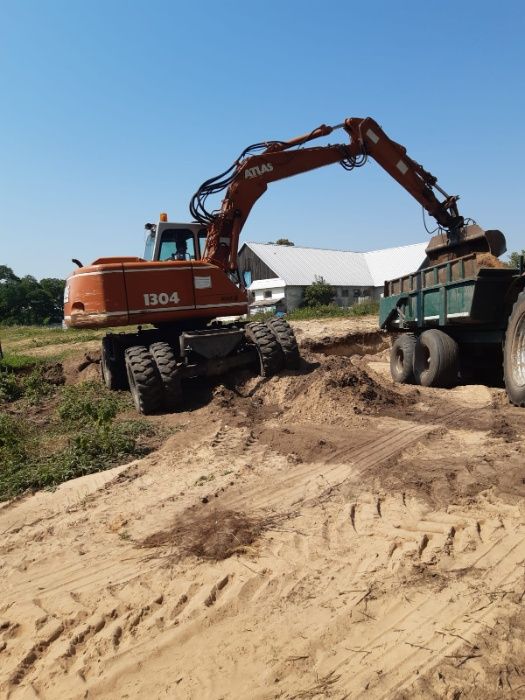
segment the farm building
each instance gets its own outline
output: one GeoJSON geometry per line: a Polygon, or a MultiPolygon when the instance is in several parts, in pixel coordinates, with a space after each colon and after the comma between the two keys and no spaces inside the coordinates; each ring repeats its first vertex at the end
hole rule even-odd
{"type": "Polygon", "coordinates": [[[252,311],[267,309],[278,311],[291,311],[301,304],[305,288],[321,277],[334,288],[334,302],[340,306],[348,306],[364,299],[378,299],[382,293],[384,281],[413,272],[424,265],[426,258],[425,249],[428,243],[422,243],[361,253],[357,252],[259,243],[245,243],[239,253],[238,263],[240,272],[248,288],[253,294],[252,311]]]}

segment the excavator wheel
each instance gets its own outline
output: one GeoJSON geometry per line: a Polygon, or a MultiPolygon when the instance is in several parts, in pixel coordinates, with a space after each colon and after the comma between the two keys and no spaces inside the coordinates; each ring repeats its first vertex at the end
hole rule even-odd
{"type": "Polygon", "coordinates": [[[147,415],[161,411],[164,404],[164,391],[160,375],[153,357],[146,347],[137,345],[127,348],[125,352],[125,362],[130,390],[137,412],[147,415]]]}
{"type": "Polygon", "coordinates": [[[283,368],[284,364],[284,357],[283,352],[274,334],[266,324],[255,322],[246,325],[245,330],[246,336],[255,346],[259,355],[260,365],[260,375],[264,377],[271,377],[283,368]]]}
{"type": "Polygon", "coordinates": [[[164,388],[164,406],[169,410],[174,410],[180,407],[182,400],[182,389],[181,382],[177,366],[177,359],[173,350],[169,344],[165,342],[158,342],[150,345],[149,350],[154,360],[164,388]]]}
{"type": "Polygon", "coordinates": [[[123,390],[128,388],[128,382],[126,374],[126,370],[123,362],[116,357],[114,351],[114,345],[109,337],[102,338],[101,355],[101,361],[100,363],[102,378],[107,388],[111,390],[123,390]]]}
{"type": "Polygon", "coordinates": [[[299,350],[293,329],[288,322],[283,319],[276,318],[268,321],[266,324],[276,338],[280,346],[284,356],[284,364],[285,368],[294,370],[299,369],[300,363],[300,355],[299,350]]]}

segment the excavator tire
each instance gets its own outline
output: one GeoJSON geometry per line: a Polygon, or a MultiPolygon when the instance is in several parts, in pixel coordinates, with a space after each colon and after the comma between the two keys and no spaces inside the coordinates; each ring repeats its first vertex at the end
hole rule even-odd
{"type": "Polygon", "coordinates": [[[160,375],[153,357],[146,346],[136,346],[128,347],[125,352],[125,362],[130,390],[137,412],[147,415],[161,411],[164,405],[164,391],[160,375]]]}
{"type": "Polygon", "coordinates": [[[284,364],[284,357],[283,352],[274,334],[266,324],[256,322],[247,324],[245,328],[246,337],[255,345],[259,356],[260,366],[260,376],[267,377],[271,377],[283,368],[284,364]]]}
{"type": "Polygon", "coordinates": [[[284,356],[284,364],[285,368],[294,370],[299,369],[300,363],[300,355],[299,350],[293,329],[288,322],[283,319],[276,318],[270,320],[266,323],[277,340],[280,346],[284,356]]]}
{"type": "Polygon", "coordinates": [[[128,383],[125,366],[123,362],[115,357],[113,344],[109,338],[106,337],[102,339],[100,367],[103,381],[107,388],[111,390],[123,390],[128,388],[128,383]]]}
{"type": "Polygon", "coordinates": [[[149,350],[154,360],[164,388],[164,405],[167,410],[176,410],[182,404],[182,387],[177,365],[177,359],[173,350],[169,344],[165,342],[158,342],[150,345],[149,350]]]}
{"type": "Polygon", "coordinates": [[[514,406],[525,407],[525,292],[521,292],[517,298],[509,318],[504,343],[503,364],[505,387],[509,400],[514,406]]]}
{"type": "Polygon", "coordinates": [[[397,338],[393,344],[390,355],[390,367],[392,379],[398,383],[414,383],[415,381],[413,365],[415,349],[417,340],[415,335],[411,333],[404,333],[397,338]]]}
{"type": "Polygon", "coordinates": [[[459,368],[459,350],[457,342],[447,334],[437,329],[430,329],[422,333],[417,340],[414,357],[414,375],[417,384],[428,387],[437,387],[448,388],[457,384],[459,368]]]}

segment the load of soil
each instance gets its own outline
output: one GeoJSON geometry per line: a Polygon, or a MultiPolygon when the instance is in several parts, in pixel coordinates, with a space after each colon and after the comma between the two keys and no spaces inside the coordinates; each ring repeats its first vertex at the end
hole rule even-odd
{"type": "Polygon", "coordinates": [[[182,514],[169,529],[155,533],[149,536],[141,543],[143,547],[152,547],[171,546],[182,555],[193,555],[205,560],[223,560],[246,550],[268,525],[268,522],[236,511],[215,509],[204,513],[200,510],[196,512],[192,510],[182,514]]]}

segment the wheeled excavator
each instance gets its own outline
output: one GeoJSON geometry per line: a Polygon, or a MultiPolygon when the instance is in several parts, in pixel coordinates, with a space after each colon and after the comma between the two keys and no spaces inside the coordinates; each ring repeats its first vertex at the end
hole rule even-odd
{"type": "Polygon", "coordinates": [[[139,324],[135,332],[109,333],[102,340],[101,365],[104,382],[111,389],[130,389],[137,410],[145,414],[178,408],[182,402],[182,381],[196,377],[219,375],[234,369],[250,368],[267,378],[284,368],[297,369],[301,360],[293,331],[285,320],[275,318],[266,323],[250,323],[242,320],[224,325],[217,317],[242,317],[248,312],[248,295],[237,268],[238,241],[254,203],[262,196],[270,183],[337,162],[346,170],[362,167],[370,157],[414,197],[437,222],[441,234],[432,238],[426,252],[429,260],[437,262],[476,251],[499,255],[505,251],[505,239],[500,231],[484,231],[476,225],[468,225],[458,211],[457,196],[448,195],[438,184],[437,178],[408,156],[405,148],[391,139],[372,118],[349,118],[334,126],[321,125],[305,135],[286,141],[268,141],[248,146],[225,172],[202,183],[189,204],[193,223],[171,223],[164,213],[157,224],[148,224],[145,257],[101,257],[88,266],[80,265],[68,278],[65,289],[64,316],[66,326],[74,328],[99,328],[139,324]],[[315,146],[305,144],[339,130],[345,131],[349,142],[315,146]],[[226,191],[218,212],[207,209],[207,197],[226,191]]]}

